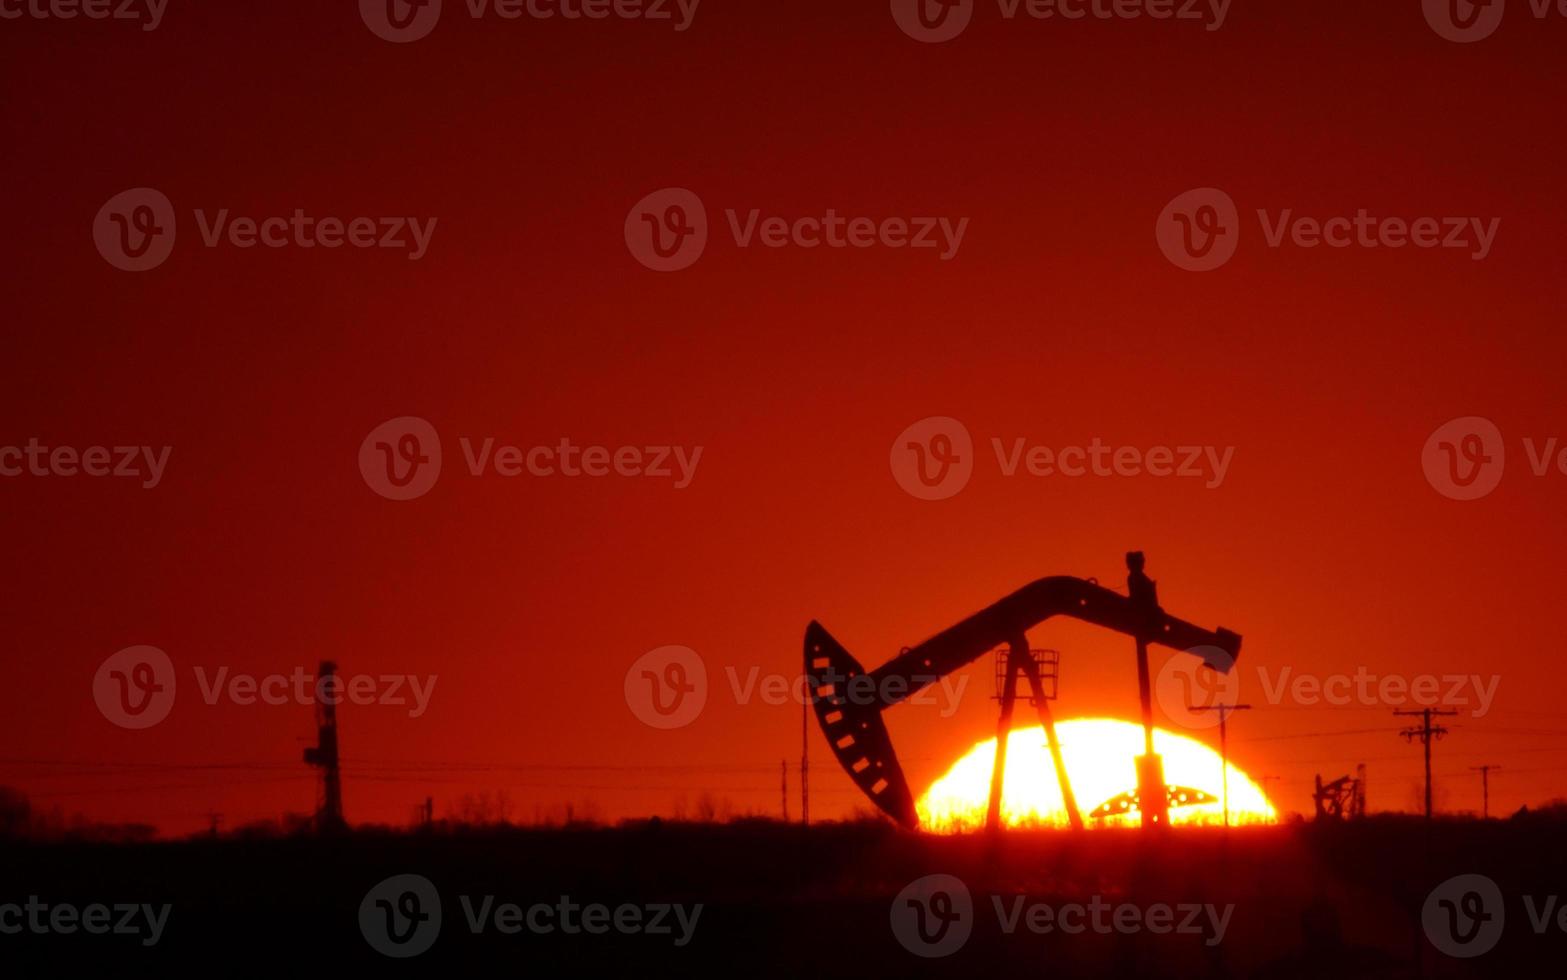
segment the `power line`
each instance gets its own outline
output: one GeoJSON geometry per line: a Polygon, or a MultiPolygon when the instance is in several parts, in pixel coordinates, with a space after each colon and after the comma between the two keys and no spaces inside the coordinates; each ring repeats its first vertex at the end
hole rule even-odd
{"type": "Polygon", "coordinates": [[[1385,728],[1366,728],[1362,729],[1350,729],[1326,731],[1288,733],[1279,735],[1259,736],[1250,736],[1237,741],[1254,742],[1279,741],[1306,738],[1331,737],[1365,734],[1380,734],[1385,732],[1385,728]]]}

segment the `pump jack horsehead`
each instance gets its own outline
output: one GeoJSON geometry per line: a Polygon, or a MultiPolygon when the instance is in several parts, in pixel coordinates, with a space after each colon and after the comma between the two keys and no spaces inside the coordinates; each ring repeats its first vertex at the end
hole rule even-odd
{"type": "MultiPolygon", "coordinates": [[[[1211,668],[1228,674],[1240,652],[1241,636],[1222,627],[1209,631],[1170,615],[1159,606],[1154,582],[1145,575],[1142,552],[1128,553],[1128,595],[1121,595],[1090,580],[1064,576],[1042,578],[948,629],[902,652],[870,673],[815,620],[805,633],[804,658],[815,714],[832,751],[850,778],[875,805],[906,828],[918,827],[915,803],[887,732],[882,712],[999,647],[1008,647],[1002,708],[1002,735],[1007,731],[1018,673],[1029,677],[1052,750],[1072,824],[1081,827],[1041,688],[1025,632],[1053,616],[1069,616],[1128,635],[1135,639],[1145,751],[1137,760],[1137,790],[1096,809],[1094,816],[1138,807],[1145,829],[1166,825],[1171,797],[1188,802],[1193,791],[1165,785],[1162,762],[1153,747],[1153,720],[1148,645],[1156,644],[1201,658],[1211,668]]],[[[989,812],[991,827],[997,826],[1006,740],[999,737],[989,812]]]]}

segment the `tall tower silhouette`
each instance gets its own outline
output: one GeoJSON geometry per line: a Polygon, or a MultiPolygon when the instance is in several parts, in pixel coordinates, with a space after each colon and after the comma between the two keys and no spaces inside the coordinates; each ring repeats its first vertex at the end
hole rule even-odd
{"type": "Polygon", "coordinates": [[[304,751],[304,762],[321,770],[321,783],[318,795],[316,818],[316,830],[321,833],[331,833],[347,829],[342,809],[336,705],[322,693],[329,688],[337,669],[334,661],[323,661],[320,665],[316,688],[316,707],[315,714],[318,731],[318,744],[304,751]]]}

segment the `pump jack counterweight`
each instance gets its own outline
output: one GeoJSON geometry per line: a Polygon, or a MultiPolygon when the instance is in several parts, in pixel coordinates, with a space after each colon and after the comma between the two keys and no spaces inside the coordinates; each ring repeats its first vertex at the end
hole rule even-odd
{"type": "Polygon", "coordinates": [[[1070,814],[1075,810],[1054,730],[1024,637],[1029,629],[1056,615],[1068,616],[1131,636],[1138,642],[1139,692],[1145,731],[1145,754],[1137,760],[1140,805],[1145,828],[1164,824],[1168,794],[1159,757],[1153,752],[1153,713],[1147,649],[1152,643],[1199,657],[1216,670],[1228,674],[1240,652],[1241,636],[1221,627],[1211,631],[1166,614],[1158,604],[1154,583],[1144,575],[1142,553],[1128,554],[1128,595],[1122,595],[1091,581],[1062,575],[1041,579],[921,643],[906,649],[869,673],[818,621],[810,623],[805,633],[804,656],[812,706],[832,752],[851,779],[872,802],[904,827],[917,828],[918,818],[913,797],[890,740],[882,713],[1000,646],[1009,648],[988,822],[999,827],[1000,785],[1017,672],[1029,677],[1070,814]]]}

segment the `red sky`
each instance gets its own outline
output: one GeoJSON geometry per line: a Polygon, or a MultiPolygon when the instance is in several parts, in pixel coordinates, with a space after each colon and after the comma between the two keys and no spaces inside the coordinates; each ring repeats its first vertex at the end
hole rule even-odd
{"type": "MultiPolygon", "coordinates": [[[[310,707],[203,704],[194,668],[267,676],[335,658],[347,674],[436,676],[427,713],[386,705],[342,710],[349,820],[401,822],[427,793],[444,813],[464,792],[506,790],[519,818],[569,803],[606,818],[690,809],[705,790],[739,810],[776,811],[778,761],[799,756],[799,707],[736,703],[724,670],[793,675],[806,622],[817,617],[869,667],[1044,574],[1124,581],[1123,551],[1142,548],[1170,613],[1244,633],[1242,696],[1259,707],[1235,722],[1231,753],[1290,809],[1309,809],[1308,781],[1368,763],[1373,810],[1416,806],[1421,762],[1386,703],[1334,708],[1267,699],[1256,674],[1479,674],[1500,679],[1489,713],[1458,718],[1437,751],[1439,807],[1479,809],[1478,764],[1494,762],[1493,811],[1567,795],[1567,723],[1555,617],[1567,474],[1533,475],[1523,440],[1564,439],[1561,241],[1567,221],[1559,124],[1567,18],[1534,19],[1519,2],[1493,38],[1460,46],[1431,31],[1415,3],[1236,2],[1220,31],[1182,22],[1005,20],[992,2],[949,44],[911,41],[880,2],[704,3],[688,31],[643,22],[473,19],[452,0],[435,33],[409,45],[377,39],[350,3],[175,4],[154,32],[115,22],[22,19],[0,23],[6,312],[0,371],[0,446],[172,446],[163,482],[28,475],[0,478],[7,564],[0,781],[70,811],[186,832],[220,810],[229,825],[312,808],[315,778],[298,760],[313,733],[310,707]],[[439,221],[423,259],[386,250],[204,247],[194,212],[241,215],[412,216],[439,221]],[[503,444],[703,447],[694,481],[469,476],[460,437],[503,444]],[[737,248],[723,212],[815,216],[968,218],[960,251],[737,248]],[[1328,218],[1365,209],[1378,216],[1500,219],[1493,250],[1267,247],[1256,211],[1328,218]],[[990,443],[1235,447],[1225,480],[1002,475],[990,443]],[[949,501],[917,501],[893,480],[888,453],[902,429],[932,415],[960,419],[977,444],[973,482],[949,501]],[[622,233],[631,206],[661,187],[687,187],[706,204],[712,241],[690,270],[658,274],[635,261],[622,233]],[[1210,274],[1181,271],[1160,253],[1153,226],[1175,196],[1220,187],[1238,203],[1243,231],[1235,260],[1210,274]],[[113,269],[94,248],[93,217],[114,194],[141,186],[166,193],[180,219],[172,258],[150,273],[113,269]],[[178,670],[178,702],[159,726],[126,732],[98,712],[92,677],[107,656],[138,643],[164,649],[178,670]],[[1506,477],[1484,500],[1448,500],[1422,474],[1421,449],[1437,426],[1462,415],[1489,418],[1506,438],[1506,477]],[[627,707],[622,682],[638,656],[670,643],[698,651],[711,684],[702,716],[675,732],[649,729],[627,707]],[[382,499],[360,478],[360,442],[398,416],[426,418],[442,437],[446,468],[431,493],[406,503],[382,499]]],[[[1060,716],[1136,716],[1130,641],[1054,623],[1032,638],[1066,652],[1060,716]]],[[[887,716],[916,791],[995,727],[987,661],[952,719],[907,706],[887,716]]],[[[861,801],[813,731],[812,815],[843,816],[861,801]]]]}

